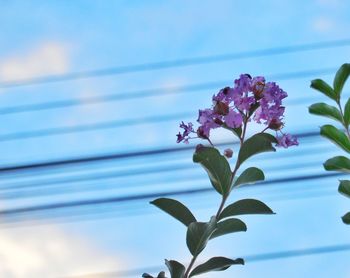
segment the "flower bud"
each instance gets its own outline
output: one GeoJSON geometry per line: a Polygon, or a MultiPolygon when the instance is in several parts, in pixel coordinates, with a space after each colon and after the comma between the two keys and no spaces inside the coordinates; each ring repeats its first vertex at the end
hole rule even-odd
{"type": "Polygon", "coordinates": [[[197,132],[197,136],[200,138],[204,139],[208,139],[208,138],[205,134],[202,126],[200,126],[199,128],[198,126],[197,132]]]}
{"type": "Polygon", "coordinates": [[[216,124],[220,125],[220,126],[224,124],[224,123],[221,119],[217,118],[215,118],[214,121],[216,124]]]}
{"type": "Polygon", "coordinates": [[[231,158],[233,154],[233,150],[229,148],[224,150],[224,154],[227,158],[231,158]]]}
{"type": "Polygon", "coordinates": [[[226,87],[222,89],[223,94],[226,95],[228,94],[230,87],[226,87]]]}
{"type": "Polygon", "coordinates": [[[273,129],[271,130],[276,130],[276,131],[281,129],[283,127],[283,123],[280,121],[276,119],[272,119],[268,126],[268,128],[273,129]]]}
{"type": "Polygon", "coordinates": [[[218,103],[217,101],[214,107],[214,112],[220,115],[227,115],[229,112],[229,106],[226,104],[222,102],[218,101],[218,103]]]}
{"type": "Polygon", "coordinates": [[[263,96],[263,94],[262,94],[264,90],[265,84],[264,82],[258,81],[254,86],[252,89],[254,96],[257,100],[261,99],[263,96]]]}

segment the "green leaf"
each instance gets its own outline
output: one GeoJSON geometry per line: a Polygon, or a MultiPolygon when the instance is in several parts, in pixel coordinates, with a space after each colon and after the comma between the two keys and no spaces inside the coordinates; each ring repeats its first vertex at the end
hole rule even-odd
{"type": "Polygon", "coordinates": [[[254,183],[258,181],[263,181],[265,178],[263,171],[258,168],[254,167],[250,167],[243,171],[236,181],[235,181],[233,186],[236,187],[243,184],[250,184],[254,183]]]}
{"type": "Polygon", "coordinates": [[[154,277],[147,273],[143,273],[142,277],[145,278],[154,278],[154,277]]]}
{"type": "Polygon", "coordinates": [[[326,171],[339,171],[343,172],[350,173],[350,161],[347,157],[341,156],[337,156],[327,160],[323,165],[326,171]]]}
{"type": "Polygon", "coordinates": [[[335,144],[337,145],[347,152],[350,153],[350,142],[348,137],[342,131],[331,125],[325,125],[321,127],[321,129],[320,134],[325,137],[327,138],[335,144]]]}
{"type": "Polygon", "coordinates": [[[232,174],[231,171],[230,166],[226,158],[220,154],[218,150],[212,147],[205,147],[201,145],[198,145],[195,152],[193,156],[193,161],[196,163],[200,163],[207,172],[211,182],[216,191],[223,195],[229,194],[231,183],[231,178],[232,174]]]}
{"type": "Polygon", "coordinates": [[[336,107],[329,105],[325,103],[315,103],[309,107],[309,113],[316,115],[323,116],[327,117],[340,122],[341,123],[343,123],[343,120],[340,112],[336,107]]]}
{"type": "Polygon", "coordinates": [[[341,194],[345,195],[345,196],[350,198],[350,181],[348,180],[341,180],[340,183],[338,190],[341,194]]]}
{"type": "Polygon", "coordinates": [[[278,142],[275,136],[272,135],[268,133],[259,133],[260,135],[271,141],[271,143],[276,143],[278,142]]]}
{"type": "Polygon", "coordinates": [[[157,277],[158,278],[167,278],[165,277],[165,273],[166,272],[163,271],[159,272],[159,273],[157,277]]]}
{"type": "Polygon", "coordinates": [[[228,258],[222,257],[213,257],[206,262],[202,264],[197,266],[190,274],[189,277],[190,277],[208,272],[213,271],[221,271],[225,270],[231,266],[232,265],[234,265],[239,264],[244,265],[244,260],[240,258],[233,260],[228,258]]]}
{"type": "Polygon", "coordinates": [[[324,81],[320,79],[316,79],[311,81],[311,88],[315,89],[324,94],[330,98],[334,100],[336,100],[336,96],[334,91],[330,85],[329,85],[324,81]]]}
{"type": "Polygon", "coordinates": [[[215,216],[213,216],[209,222],[192,222],[188,227],[186,238],[186,241],[188,248],[193,256],[198,256],[198,255],[205,247],[211,236],[215,231],[217,228],[217,222],[215,216]]]}
{"type": "Polygon", "coordinates": [[[232,128],[228,127],[224,122],[222,126],[222,127],[228,130],[229,130],[235,134],[233,135],[236,135],[239,139],[242,133],[242,128],[240,127],[236,128],[232,128]]]}
{"type": "Polygon", "coordinates": [[[242,133],[242,128],[240,127],[238,128],[229,128],[239,139],[242,133]]]}
{"type": "Polygon", "coordinates": [[[267,205],[260,201],[255,199],[244,199],[236,202],[226,207],[221,213],[218,220],[220,220],[224,218],[238,215],[253,214],[274,214],[274,213],[267,205]]]}
{"type": "Polygon", "coordinates": [[[238,165],[240,165],[246,160],[250,157],[252,156],[263,152],[273,151],[277,150],[272,146],[273,141],[275,143],[277,142],[275,137],[269,134],[265,133],[259,133],[254,135],[245,141],[242,146],[239,152],[238,157],[238,165]]]}
{"type": "Polygon", "coordinates": [[[350,224],[350,212],[346,213],[342,218],[343,222],[346,224],[350,224]]]}
{"type": "Polygon", "coordinates": [[[165,263],[168,268],[171,275],[171,278],[183,278],[185,274],[185,267],[180,263],[174,260],[169,260],[171,261],[165,260],[165,263]]]}
{"type": "Polygon", "coordinates": [[[345,63],[340,67],[335,76],[333,84],[335,94],[337,98],[337,100],[339,100],[342,92],[343,87],[346,81],[350,74],[350,65],[349,63],[345,63]]]}
{"type": "Polygon", "coordinates": [[[191,223],[196,221],[196,219],[188,208],[180,202],[176,200],[167,198],[160,198],[150,202],[150,203],[156,206],[167,213],[175,218],[187,226],[191,223]]]}
{"type": "Polygon", "coordinates": [[[224,220],[218,223],[217,225],[217,229],[212,235],[210,239],[211,239],[224,235],[231,233],[239,232],[243,232],[247,231],[247,228],[245,223],[239,219],[233,218],[229,218],[231,219],[224,220]]]}
{"type": "Polygon", "coordinates": [[[349,98],[346,103],[345,105],[344,112],[344,121],[346,126],[349,126],[350,122],[350,98],[349,98]]]}

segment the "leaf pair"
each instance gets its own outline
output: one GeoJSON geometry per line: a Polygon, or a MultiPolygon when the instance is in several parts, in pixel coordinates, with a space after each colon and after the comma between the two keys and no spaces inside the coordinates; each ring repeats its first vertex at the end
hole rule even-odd
{"type": "Polygon", "coordinates": [[[344,85],[350,74],[350,63],[346,63],[341,66],[337,72],[333,81],[333,88],[323,80],[319,79],[312,80],[311,85],[311,87],[317,90],[333,100],[337,102],[339,102],[344,85]]]}
{"type": "MultiPolygon", "coordinates": [[[[262,202],[254,199],[246,199],[238,201],[226,207],[220,215],[218,220],[214,217],[213,216],[209,222],[197,222],[195,218],[188,208],[181,203],[175,200],[166,198],[161,198],[151,202],[151,203],[168,213],[188,227],[186,238],[187,245],[192,255],[196,257],[201,253],[206,246],[209,240],[226,234],[248,230],[244,222],[238,219],[231,217],[234,216],[248,214],[273,214],[272,210],[262,202]],[[229,219],[222,220],[227,217],[229,219]]],[[[211,271],[221,271],[226,269],[232,265],[239,264],[244,264],[243,258],[234,260],[223,257],[213,257],[206,262],[197,266],[189,275],[190,277],[211,271]]],[[[166,264],[171,274],[171,278],[183,278],[185,273],[185,267],[180,263],[174,260],[165,260],[166,264]]]]}
{"type": "MultiPolygon", "coordinates": [[[[193,269],[189,275],[189,277],[191,277],[212,271],[221,271],[225,270],[231,266],[237,264],[245,265],[244,264],[244,260],[240,258],[233,260],[228,258],[222,257],[213,257],[206,262],[197,266],[197,267],[193,269]]],[[[165,262],[168,268],[171,275],[171,278],[184,278],[185,272],[185,267],[180,263],[174,260],[165,260],[165,262]]]]}
{"type": "MultiPolygon", "coordinates": [[[[346,64],[343,64],[337,72],[334,79],[333,84],[333,88],[324,81],[320,79],[316,79],[311,82],[311,87],[317,90],[336,102],[341,110],[340,100],[342,91],[346,81],[350,75],[350,63],[346,64]]],[[[329,105],[325,103],[315,103],[309,107],[309,112],[312,114],[327,117],[332,119],[342,124],[346,128],[348,128],[350,121],[350,100],[349,98],[345,105],[344,109],[344,113],[336,107],[329,105]]],[[[321,128],[321,134],[329,139],[347,151],[350,151],[350,145],[349,140],[345,134],[341,131],[334,127],[330,125],[326,125],[321,128]]]]}
{"type": "MultiPolygon", "coordinates": [[[[151,202],[151,203],[175,218],[186,226],[188,226],[194,222],[199,223],[195,218],[189,209],[181,203],[175,200],[167,198],[160,198],[151,202]]],[[[218,223],[215,231],[210,235],[210,239],[211,239],[230,233],[241,231],[246,231],[247,229],[245,223],[238,219],[229,219],[218,223]]],[[[194,227],[190,228],[194,230],[194,227]]]]}
{"type": "Polygon", "coordinates": [[[216,218],[212,219],[214,221],[215,220],[215,226],[212,221],[211,226],[207,223],[198,222],[189,209],[179,201],[167,198],[160,198],[151,202],[151,203],[167,213],[188,227],[187,238],[187,244],[191,253],[194,254],[201,251],[201,247],[205,246],[206,242],[210,239],[230,233],[241,231],[246,231],[246,226],[241,220],[237,219],[230,219],[216,224],[216,218]],[[204,239],[197,238],[199,237],[203,237],[204,234],[208,237],[204,239]],[[208,228],[208,233],[203,233],[207,230],[208,228]]]}
{"type": "MultiPolygon", "coordinates": [[[[193,222],[188,225],[186,240],[188,248],[195,259],[199,254],[200,254],[214,233],[218,228],[218,224],[215,217],[212,217],[209,222],[193,222]]],[[[215,257],[202,264],[197,266],[189,275],[190,277],[211,271],[217,271],[224,270],[234,264],[244,264],[243,259],[232,260],[227,258],[221,257],[215,257]]],[[[172,278],[183,278],[185,273],[185,267],[180,263],[174,260],[168,261],[167,259],[165,262],[170,272],[172,278]]]]}
{"type": "MultiPolygon", "coordinates": [[[[213,231],[209,231],[210,234],[209,239],[211,239],[230,233],[242,231],[246,231],[247,228],[244,222],[238,219],[232,218],[221,221],[222,219],[239,215],[256,214],[273,214],[273,211],[261,201],[253,199],[244,199],[227,206],[222,212],[217,220],[220,221],[213,226],[213,224],[208,226],[207,223],[198,222],[189,209],[179,201],[167,198],[160,198],[151,202],[151,203],[167,213],[185,225],[190,231],[197,230],[200,232],[207,227],[216,227],[213,231]],[[193,223],[197,223],[195,224],[191,225],[193,223]]],[[[191,233],[189,237],[192,237],[191,233]]]]}
{"type": "MultiPolygon", "coordinates": [[[[204,169],[205,169],[214,188],[217,192],[224,196],[228,196],[233,186],[237,186],[246,183],[251,183],[259,180],[263,180],[264,178],[262,171],[257,168],[249,168],[240,176],[232,186],[232,182],[233,178],[230,166],[226,158],[220,154],[218,150],[212,147],[205,147],[199,144],[193,156],[193,161],[196,163],[200,163],[204,169]]],[[[276,143],[276,138],[270,134],[264,133],[258,133],[245,141],[242,146],[238,154],[237,163],[237,169],[245,161],[252,156],[264,152],[271,151],[275,151],[275,149],[272,145],[272,143],[276,143]]]]}

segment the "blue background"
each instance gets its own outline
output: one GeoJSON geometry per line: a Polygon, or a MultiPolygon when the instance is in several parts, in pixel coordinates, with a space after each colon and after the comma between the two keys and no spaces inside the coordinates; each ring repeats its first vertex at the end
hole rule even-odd
{"type": "MultiPolygon", "coordinates": [[[[267,183],[237,190],[230,201],[241,198],[257,198],[266,202],[277,214],[273,216],[243,216],[249,231],[220,238],[210,243],[201,258],[217,255],[247,258],[246,266],[235,266],[222,273],[211,273],[202,277],[332,277],[343,278],[350,277],[348,259],[350,247],[349,228],[339,219],[349,208],[349,201],[337,193],[337,176],[328,176],[321,164],[328,158],[342,152],[317,134],[320,125],[331,121],[309,115],[306,108],[314,102],[327,100],[309,88],[310,80],[320,77],[331,83],[336,70],[343,62],[349,62],[350,51],[349,30],[350,4],[344,0],[282,1],[66,1],[4,1],[0,13],[0,89],[1,107],[0,162],[2,167],[86,157],[182,147],[175,143],[179,121],[196,121],[198,109],[210,106],[211,96],[224,86],[231,86],[240,73],[266,76],[269,81],[276,81],[290,95],[286,100],[286,131],[295,134],[309,134],[313,136],[300,136],[298,147],[257,156],[255,161],[247,164],[257,166],[265,170],[267,183]],[[55,103],[69,100],[77,104],[54,109],[38,109],[30,105],[55,103]],[[114,74],[117,67],[150,64],[147,69],[114,74]],[[242,57],[207,63],[208,57],[238,53],[242,57]],[[49,83],[57,75],[69,79],[71,73],[82,73],[83,77],[49,83]],[[184,66],[179,65],[179,60],[197,58],[203,63],[184,66]],[[156,69],[153,62],[170,61],[171,67],[156,69]],[[203,89],[189,90],[185,87],[204,83],[203,89]],[[298,45],[311,45],[302,51],[292,51],[298,45]],[[104,74],[86,74],[99,69],[108,69],[104,74]],[[149,93],[142,90],[152,90],[156,95],[143,98],[149,93]],[[268,54],[259,56],[255,51],[266,50],[268,54]],[[94,128],[102,123],[112,128],[94,128]],[[76,132],[81,125],[90,130],[76,132]],[[330,42],[328,47],[321,47],[320,42],[330,42]],[[61,132],[69,126],[74,132],[61,132]],[[281,47],[289,48],[282,53],[281,47]]],[[[188,262],[190,255],[185,245],[185,227],[150,205],[150,194],[205,188],[210,188],[206,174],[199,166],[192,163],[192,153],[196,142],[191,142],[189,149],[146,155],[17,171],[1,172],[0,193],[1,222],[0,241],[4,243],[0,254],[4,259],[0,266],[0,277],[56,277],[99,273],[100,277],[140,277],[143,271],[161,271],[164,258],[188,262]],[[146,198],[136,200],[80,205],[87,200],[142,196],[146,198]],[[46,207],[65,203],[65,208],[46,207]],[[77,206],[66,206],[70,202],[81,204],[77,206]],[[46,209],[27,210],[39,206],[46,209]]],[[[220,198],[212,191],[175,196],[190,207],[201,220],[206,221],[216,210],[220,198]]],[[[212,139],[215,143],[235,141],[228,133],[215,132],[212,139]]],[[[344,97],[349,96],[348,84],[344,90],[344,97]]]]}

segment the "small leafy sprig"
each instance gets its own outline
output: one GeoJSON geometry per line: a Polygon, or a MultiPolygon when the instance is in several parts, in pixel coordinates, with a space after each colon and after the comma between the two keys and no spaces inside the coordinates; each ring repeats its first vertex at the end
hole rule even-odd
{"type": "MultiPolygon", "coordinates": [[[[255,199],[242,199],[225,206],[232,191],[242,185],[255,183],[265,179],[263,171],[256,167],[249,167],[237,175],[243,163],[253,156],[257,154],[276,150],[273,145],[286,148],[298,144],[297,139],[289,134],[282,133],[285,106],[282,106],[282,100],[288,95],[275,82],[266,82],[264,77],[252,77],[247,74],[242,74],[234,83],[234,88],[226,87],[213,96],[213,104],[211,108],[199,110],[199,116],[197,121],[200,125],[195,132],[192,123],[185,124],[183,121],[180,125],[184,132],[177,134],[177,142],[188,143],[190,139],[200,138],[208,141],[211,146],[197,145],[193,158],[194,163],[200,164],[205,170],[213,187],[220,194],[221,200],[217,213],[212,216],[208,222],[199,222],[190,210],[183,204],[176,200],[168,198],[160,198],[153,201],[151,203],[175,218],[187,227],[186,241],[188,249],[192,255],[192,259],[187,267],[175,260],[164,260],[172,278],[187,278],[212,271],[221,271],[238,264],[243,265],[245,261],[241,258],[233,259],[220,256],[214,257],[195,267],[196,260],[209,241],[227,234],[246,231],[248,226],[235,216],[251,214],[275,214],[265,203],[255,199]],[[231,169],[228,159],[232,157],[233,153],[232,149],[226,149],[223,156],[214,146],[210,137],[211,130],[221,127],[232,132],[239,140],[240,146],[233,169],[231,169]],[[247,126],[253,122],[264,125],[264,129],[247,139],[247,126]],[[276,137],[265,131],[272,130],[276,133],[276,137]]],[[[165,278],[165,271],[158,274],[157,278],[165,278]]],[[[143,278],[154,278],[150,274],[144,273],[143,278]]]]}
{"type": "MultiPolygon", "coordinates": [[[[309,113],[330,118],[336,121],[342,126],[342,130],[332,125],[323,125],[320,129],[320,134],[338,146],[347,153],[350,153],[350,134],[349,130],[350,120],[350,97],[346,102],[344,109],[341,104],[341,97],[344,85],[350,74],[350,63],[345,63],[340,67],[335,76],[332,87],[324,81],[320,79],[311,80],[311,87],[327,96],[330,99],[335,102],[336,106],[334,106],[324,103],[315,103],[309,107],[309,113]]],[[[323,165],[326,171],[335,171],[349,173],[350,171],[350,159],[344,156],[336,156],[326,161],[323,165]]],[[[350,180],[341,180],[337,191],[349,198],[350,198],[350,180]]],[[[350,211],[341,218],[345,224],[350,224],[350,211]]]]}

